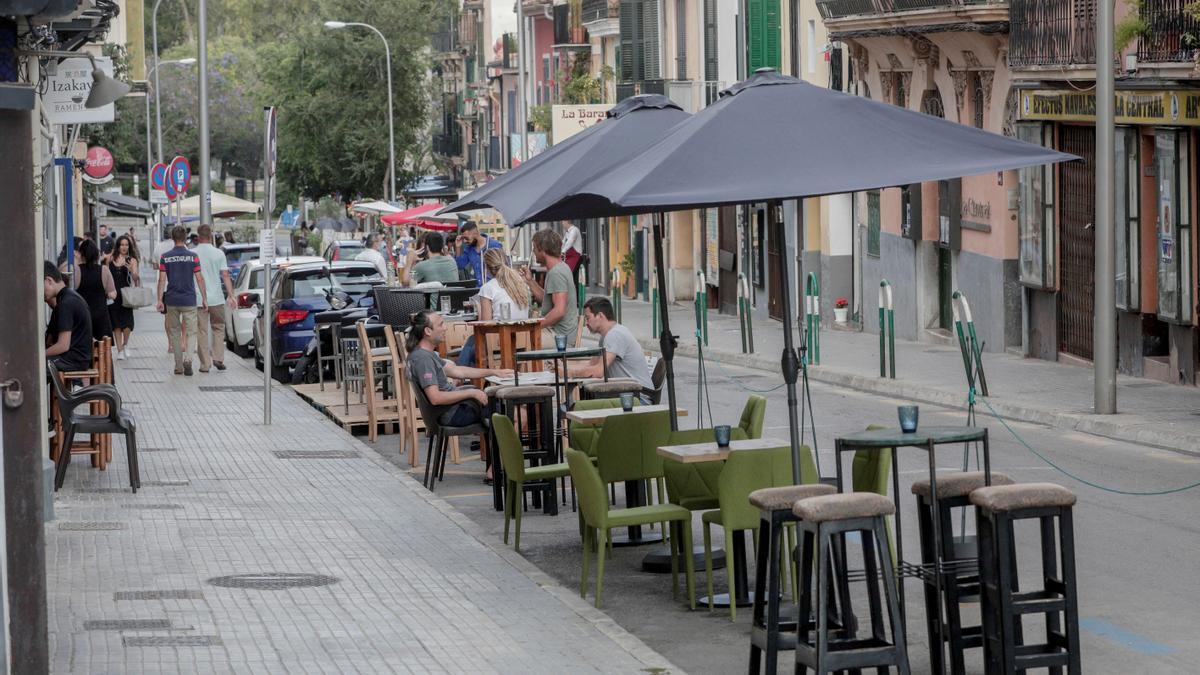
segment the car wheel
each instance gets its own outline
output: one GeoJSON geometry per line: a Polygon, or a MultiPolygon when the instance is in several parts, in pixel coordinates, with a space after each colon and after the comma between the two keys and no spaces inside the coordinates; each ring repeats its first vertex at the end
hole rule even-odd
{"type": "Polygon", "coordinates": [[[318,382],[318,373],[315,360],[308,355],[304,355],[297,363],[292,373],[290,380],[291,384],[295,385],[306,384],[313,384],[318,382]]]}

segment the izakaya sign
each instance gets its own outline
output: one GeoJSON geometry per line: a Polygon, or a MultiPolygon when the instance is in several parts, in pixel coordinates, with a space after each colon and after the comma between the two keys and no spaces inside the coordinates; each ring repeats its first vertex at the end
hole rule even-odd
{"type": "Polygon", "coordinates": [[[83,174],[84,180],[94,184],[100,184],[109,182],[113,179],[114,161],[112,154],[105,148],[98,146],[92,146],[87,152],[83,174]]]}
{"type": "MultiPolygon", "coordinates": [[[[87,58],[68,58],[58,63],[54,74],[48,78],[47,87],[42,99],[46,114],[50,122],[56,124],[101,123],[112,122],[115,118],[115,104],[90,109],[84,107],[93,83],[91,61],[87,58]]],[[[95,57],[96,67],[109,77],[113,77],[113,67],[111,59],[106,57],[95,57]]]]}

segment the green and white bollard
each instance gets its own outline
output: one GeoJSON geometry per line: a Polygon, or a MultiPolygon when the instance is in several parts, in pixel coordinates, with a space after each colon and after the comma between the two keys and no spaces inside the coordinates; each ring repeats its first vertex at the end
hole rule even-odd
{"type": "Polygon", "coordinates": [[[699,331],[705,346],[709,344],[708,331],[708,320],[707,293],[706,278],[703,271],[697,271],[697,289],[694,296],[694,307],[696,326],[697,330],[699,331]]]}
{"type": "Polygon", "coordinates": [[[964,294],[959,291],[954,291],[952,295],[952,306],[956,331],[963,360],[969,387],[972,395],[976,392],[983,396],[989,396],[982,360],[982,347],[978,340],[969,304],[964,294]]]}
{"type": "Polygon", "coordinates": [[[737,298],[739,325],[742,343],[742,353],[754,353],[753,328],[751,317],[751,305],[749,285],[744,274],[739,273],[737,277],[738,289],[737,298]]]}
{"type": "Polygon", "coordinates": [[[658,339],[660,334],[660,325],[661,317],[660,317],[658,296],[659,290],[656,283],[657,275],[652,273],[649,286],[651,299],[650,300],[652,313],[652,339],[658,339]]]}
{"type": "Polygon", "coordinates": [[[892,285],[884,278],[880,283],[879,294],[879,342],[880,364],[880,377],[896,378],[895,365],[894,313],[892,285]]]}
{"type": "Polygon", "coordinates": [[[820,287],[815,273],[810,272],[806,277],[805,290],[805,302],[804,306],[805,316],[807,357],[807,362],[814,365],[820,365],[820,287]]]}
{"type": "Polygon", "coordinates": [[[621,301],[623,295],[620,282],[620,268],[613,270],[611,276],[611,299],[617,322],[620,323],[622,315],[621,301]]]}

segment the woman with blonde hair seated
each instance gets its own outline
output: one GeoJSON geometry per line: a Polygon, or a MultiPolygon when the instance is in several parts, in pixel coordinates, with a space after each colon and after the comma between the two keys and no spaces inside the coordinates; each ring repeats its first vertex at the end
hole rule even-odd
{"type": "MultiPolygon", "coordinates": [[[[483,257],[483,263],[490,280],[483,285],[478,296],[478,319],[482,321],[501,320],[520,320],[529,318],[530,300],[530,290],[524,279],[508,265],[503,249],[494,248],[486,251],[483,257]]],[[[475,339],[472,335],[467,339],[456,362],[460,365],[473,366],[475,362],[475,339]]]]}

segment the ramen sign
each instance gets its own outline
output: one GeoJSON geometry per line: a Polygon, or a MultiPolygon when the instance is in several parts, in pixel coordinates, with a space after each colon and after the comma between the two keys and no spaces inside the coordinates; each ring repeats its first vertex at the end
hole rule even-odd
{"type": "MultiPolygon", "coordinates": [[[[56,124],[101,123],[112,122],[115,118],[115,104],[110,104],[96,108],[87,108],[85,104],[92,86],[92,62],[87,58],[76,57],[64,59],[57,64],[53,75],[49,76],[46,89],[42,96],[44,110],[50,122],[56,124]]],[[[113,65],[110,57],[95,57],[96,67],[108,77],[113,77],[113,65]]]]}
{"type": "Polygon", "coordinates": [[[105,147],[94,146],[88,149],[83,170],[85,179],[92,183],[105,183],[112,179],[114,167],[114,160],[112,154],[105,147]]]}

